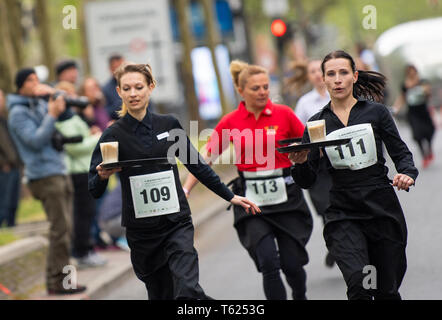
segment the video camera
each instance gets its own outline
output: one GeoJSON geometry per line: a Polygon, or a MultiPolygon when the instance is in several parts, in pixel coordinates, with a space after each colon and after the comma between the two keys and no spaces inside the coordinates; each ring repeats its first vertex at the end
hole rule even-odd
{"type": "MultiPolygon", "coordinates": [[[[52,98],[55,100],[57,97],[61,95],[64,99],[66,104],[66,108],[73,107],[77,107],[81,109],[85,109],[90,103],[89,99],[85,96],[73,97],[68,96],[64,91],[58,90],[53,94],[52,93],[52,98]]],[[[50,99],[51,95],[46,95],[41,97],[43,99],[47,101],[50,99]]]]}
{"type": "Polygon", "coordinates": [[[61,134],[58,130],[55,130],[53,135],[51,139],[52,145],[58,152],[62,152],[64,149],[64,144],[71,143],[77,143],[82,142],[83,138],[81,135],[70,137],[66,137],[61,134]]]}

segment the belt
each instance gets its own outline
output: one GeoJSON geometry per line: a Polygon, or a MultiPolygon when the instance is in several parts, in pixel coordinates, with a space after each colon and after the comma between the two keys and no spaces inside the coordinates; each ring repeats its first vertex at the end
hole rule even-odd
{"type": "Polygon", "coordinates": [[[262,179],[277,177],[282,177],[291,176],[291,167],[286,167],[288,168],[280,168],[271,170],[251,171],[238,171],[239,176],[243,179],[251,180],[262,179]]]}

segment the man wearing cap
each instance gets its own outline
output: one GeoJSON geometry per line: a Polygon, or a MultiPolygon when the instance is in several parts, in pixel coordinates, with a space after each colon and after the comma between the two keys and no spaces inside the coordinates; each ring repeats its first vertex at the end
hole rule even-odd
{"type": "Polygon", "coordinates": [[[103,93],[105,96],[106,103],[105,107],[111,119],[116,120],[120,119],[117,112],[121,109],[122,101],[118,94],[116,90],[117,82],[114,76],[114,72],[117,70],[120,65],[124,63],[124,57],[118,54],[114,54],[109,57],[108,61],[109,65],[109,69],[112,76],[111,77],[102,88],[103,93]]]}
{"type": "Polygon", "coordinates": [[[62,81],[66,81],[71,83],[75,85],[77,84],[78,76],[78,67],[77,63],[73,60],[66,60],[59,62],[56,66],[56,73],[57,83],[62,81]]]}
{"type": "Polygon", "coordinates": [[[41,201],[50,224],[49,237],[49,244],[46,275],[46,283],[48,294],[70,294],[82,292],[87,288],[79,285],[72,289],[70,285],[63,287],[63,279],[67,276],[63,272],[63,268],[69,264],[73,192],[72,183],[68,175],[64,160],[63,153],[57,151],[53,146],[51,141],[55,130],[55,123],[65,111],[66,106],[62,95],[55,100],[51,99],[47,102],[39,97],[53,94],[56,90],[40,82],[33,68],[26,68],[18,71],[15,80],[17,90],[16,94],[7,95],[7,104],[9,111],[8,125],[12,138],[25,165],[24,174],[28,182],[28,186],[33,196],[41,201]]]}

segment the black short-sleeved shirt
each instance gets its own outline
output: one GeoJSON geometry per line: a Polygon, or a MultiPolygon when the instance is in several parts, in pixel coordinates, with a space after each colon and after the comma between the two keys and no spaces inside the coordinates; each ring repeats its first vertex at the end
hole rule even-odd
{"type": "MultiPolygon", "coordinates": [[[[370,124],[373,132],[377,157],[377,161],[369,166],[358,170],[342,169],[338,169],[333,166],[326,152],[324,154],[327,160],[327,168],[332,178],[333,184],[333,189],[343,189],[357,187],[371,186],[389,183],[388,175],[388,169],[385,165],[385,159],[383,153],[382,143],[384,143],[388,152],[394,163],[398,173],[406,174],[415,180],[418,175],[418,171],[414,164],[412,155],[408,148],[401,138],[393,119],[387,108],[382,104],[377,103],[360,99],[352,108],[349,117],[347,126],[345,126],[331,109],[330,103],[326,105],[323,109],[312,117],[309,121],[324,119],[326,124],[326,131],[327,135],[337,130],[353,126],[370,124]]],[[[311,151],[308,157],[308,161],[302,164],[297,164],[292,167],[292,176],[299,185],[304,188],[308,188],[312,186],[316,178],[316,173],[319,163],[320,154],[318,149],[311,151]]],[[[344,150],[350,157],[356,153],[366,151],[363,144],[358,145],[358,140],[354,141],[352,140],[353,144],[342,146],[340,151],[344,150]]],[[[307,129],[305,129],[303,137],[303,143],[310,142],[307,129]]]]}
{"type": "Polygon", "coordinates": [[[174,161],[177,156],[190,172],[211,190],[227,201],[231,200],[234,195],[220,180],[214,171],[204,161],[191,143],[177,119],[169,115],[161,115],[153,113],[148,110],[144,119],[139,121],[127,114],[104,131],[92,155],[88,185],[90,193],[96,198],[100,197],[104,192],[107,186],[108,180],[100,180],[95,167],[103,161],[100,149],[100,142],[119,141],[119,161],[152,158],[169,158],[168,163],[164,164],[159,163],[147,166],[123,168],[120,174],[120,178],[122,189],[122,199],[123,205],[122,222],[123,226],[135,228],[152,227],[163,217],[173,221],[178,221],[184,215],[190,215],[190,209],[185,195],[181,186],[177,166],[174,161]],[[163,216],[157,216],[145,218],[135,218],[134,207],[131,192],[129,177],[162,171],[173,169],[180,208],[180,212],[170,214],[163,216]]]}

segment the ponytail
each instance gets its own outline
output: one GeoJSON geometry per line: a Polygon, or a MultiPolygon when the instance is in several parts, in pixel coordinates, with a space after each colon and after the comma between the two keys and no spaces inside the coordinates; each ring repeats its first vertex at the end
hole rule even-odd
{"type": "Polygon", "coordinates": [[[125,104],[123,103],[122,102],[121,109],[121,110],[116,111],[118,115],[120,118],[124,117],[127,113],[127,108],[125,104]]]}
{"type": "Polygon", "coordinates": [[[361,98],[378,102],[382,102],[384,97],[384,91],[386,83],[386,77],[382,74],[378,72],[372,71],[366,71],[358,70],[358,79],[353,88],[353,95],[357,98],[361,98]]]}
{"type": "Polygon", "coordinates": [[[292,64],[291,68],[293,75],[289,78],[287,79],[286,83],[286,87],[289,88],[293,88],[296,94],[301,95],[301,92],[304,87],[308,82],[308,63],[304,61],[296,61],[292,64]]]}
{"type": "Polygon", "coordinates": [[[248,63],[238,60],[233,60],[230,65],[230,71],[235,88],[238,90],[239,88],[244,89],[248,79],[252,76],[258,74],[268,74],[267,70],[261,66],[248,64],[248,63]]]}

